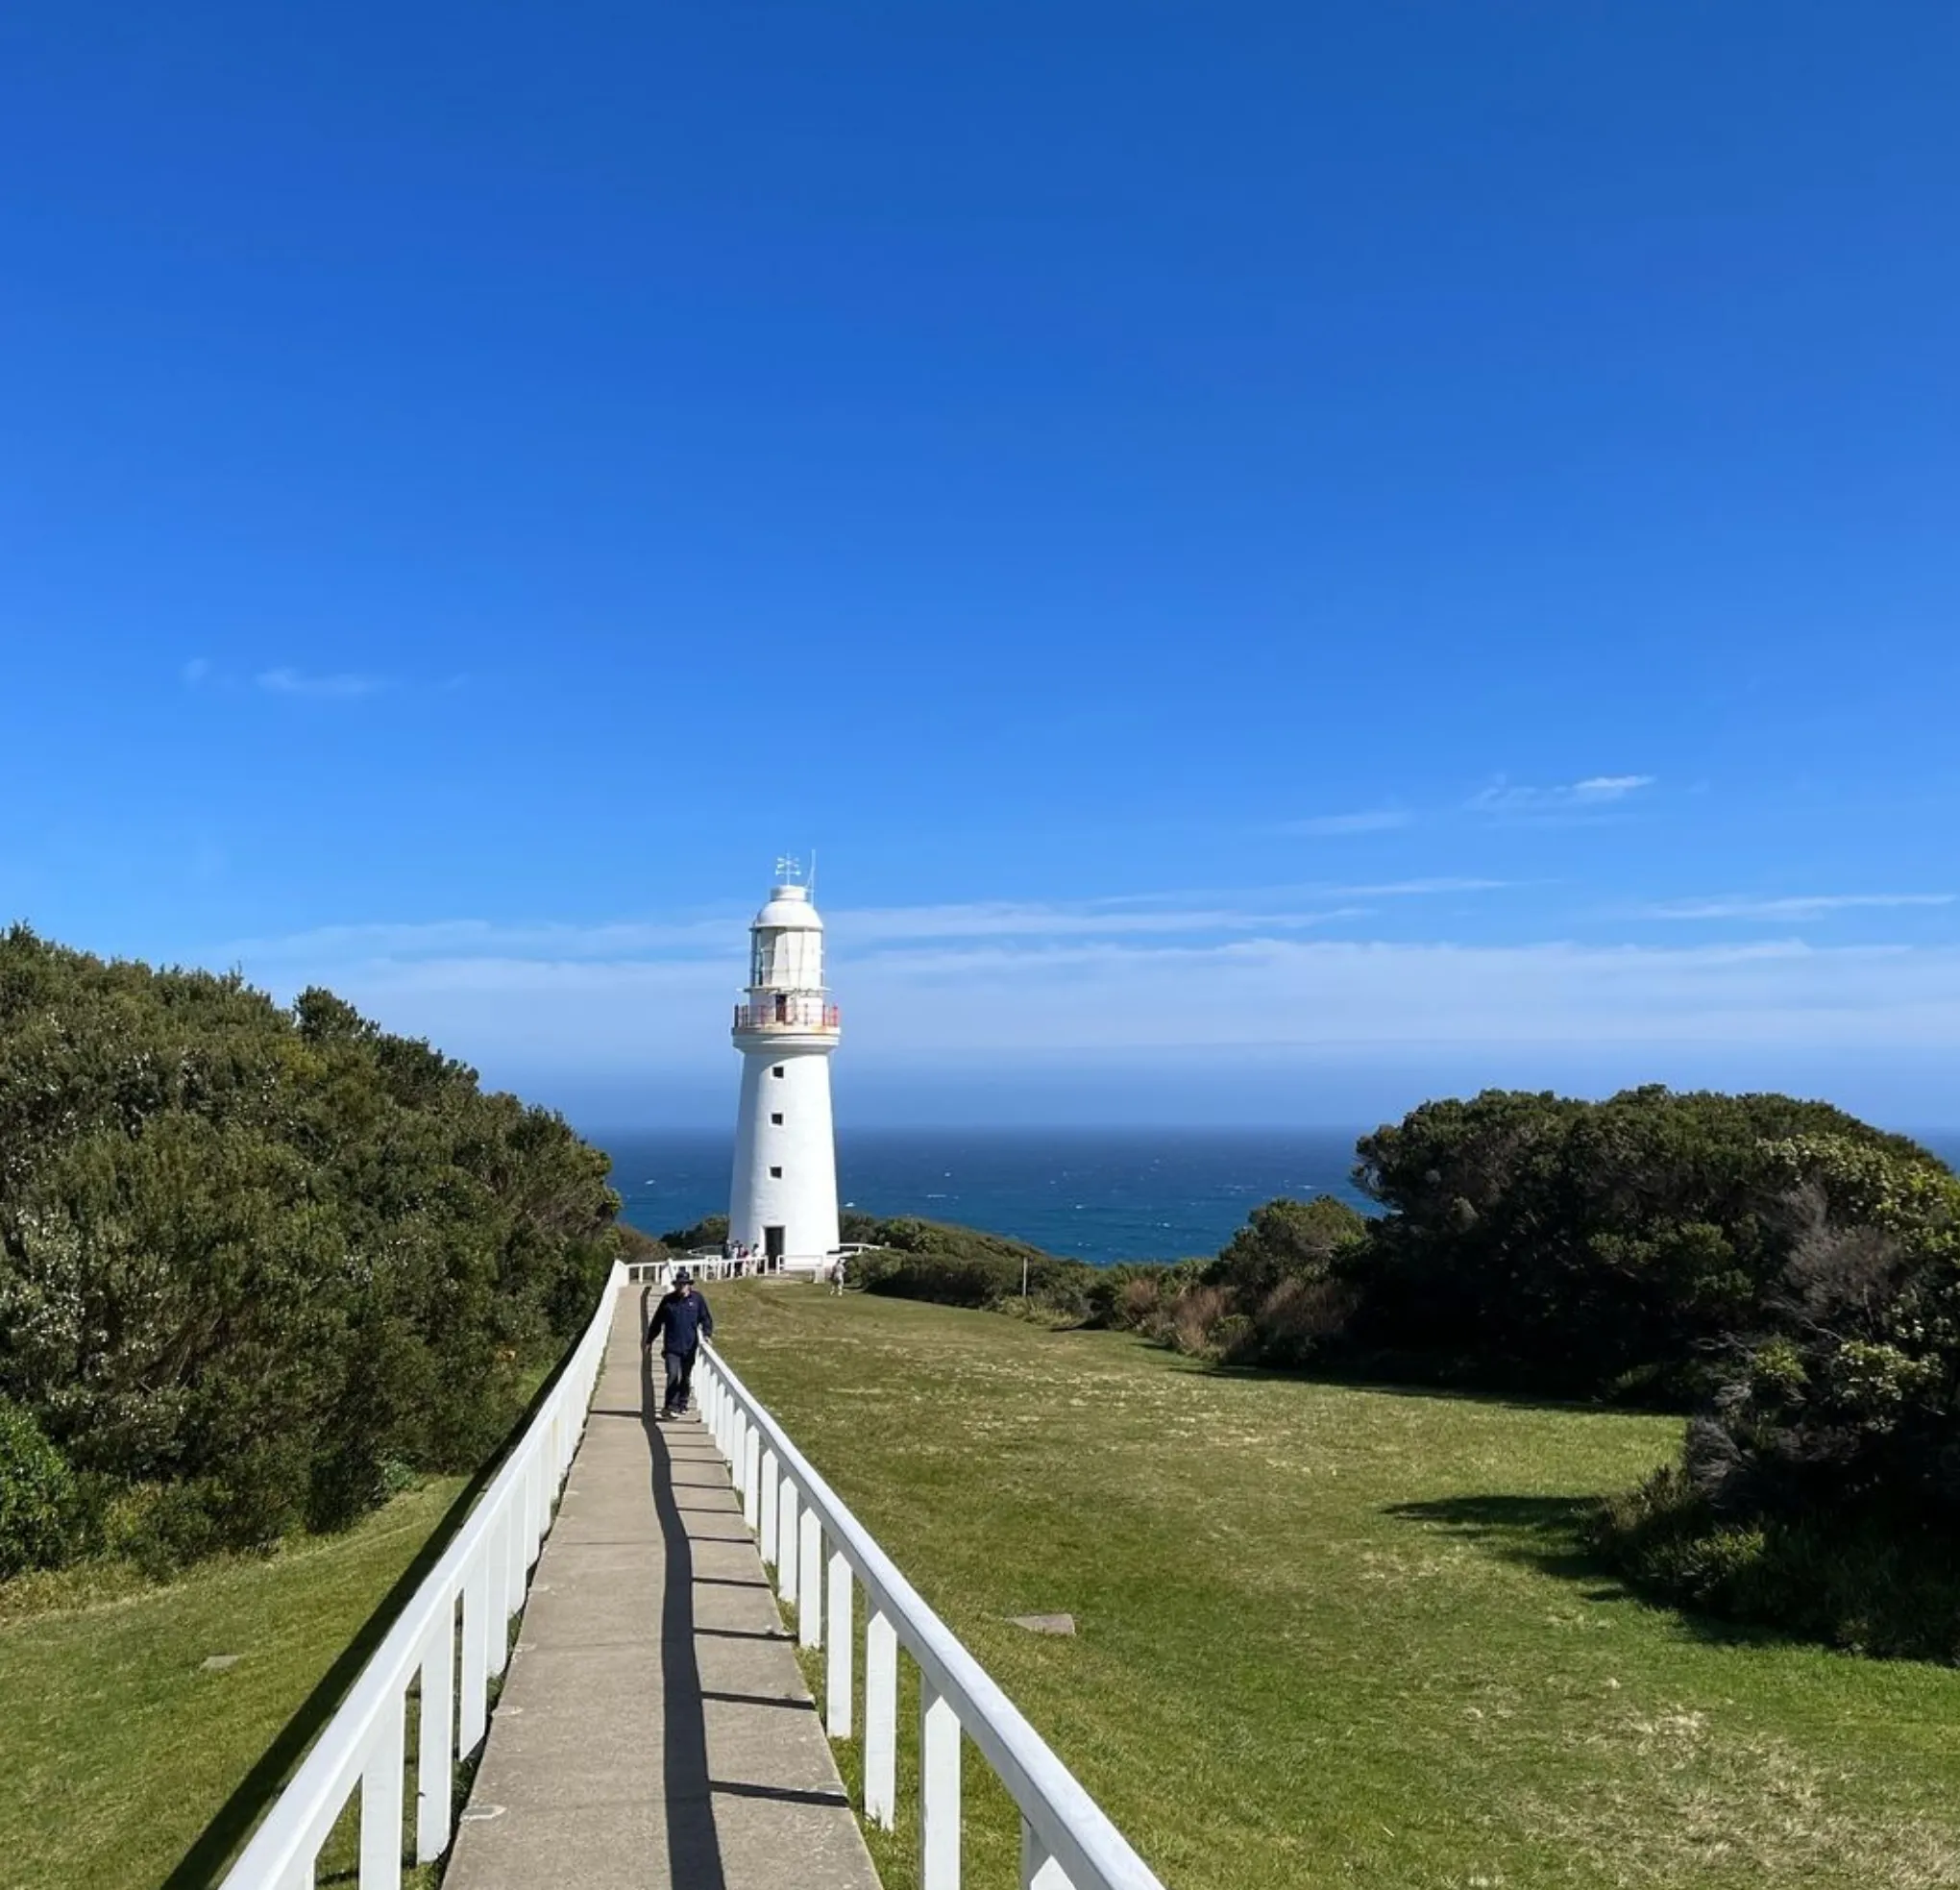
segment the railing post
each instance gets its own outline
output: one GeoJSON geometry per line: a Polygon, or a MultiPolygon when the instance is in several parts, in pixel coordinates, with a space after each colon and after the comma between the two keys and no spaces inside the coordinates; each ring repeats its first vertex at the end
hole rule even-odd
{"type": "Polygon", "coordinates": [[[418,1730],[416,1857],[419,1864],[436,1861],[450,1841],[455,1710],[454,1682],[455,1607],[453,1595],[432,1628],[420,1663],[420,1717],[418,1730]]]}
{"type": "Polygon", "coordinates": [[[515,1532],[511,1605],[513,1612],[522,1608],[535,1548],[531,1534],[532,1494],[538,1468],[534,1451],[527,1461],[511,1494],[511,1509],[515,1532]]]}
{"type": "Polygon", "coordinates": [[[822,1637],[821,1579],[823,1548],[821,1519],[814,1509],[804,1508],[800,1520],[800,1564],[797,1589],[798,1599],[798,1644],[806,1648],[821,1648],[822,1637]]]}
{"type": "Polygon", "coordinates": [[[799,1556],[797,1534],[798,1495],[794,1482],[787,1475],[780,1480],[779,1492],[780,1513],[778,1525],[777,1590],[780,1601],[794,1604],[797,1598],[799,1556]]]}
{"type": "Polygon", "coordinates": [[[958,1890],[961,1865],[960,1761],[961,1730],[953,1706],[921,1676],[920,1692],[920,1804],[919,1847],[921,1890],[958,1890]]]}
{"type": "Polygon", "coordinates": [[[481,1743],[487,1729],[488,1639],[484,1619],[491,1610],[490,1594],[491,1541],[486,1537],[464,1575],[461,1647],[462,1669],[459,1712],[458,1756],[466,1756],[481,1743]]]}
{"type": "Polygon", "coordinates": [[[1021,1822],[1020,1878],[1022,1890],[1072,1890],[1067,1878],[1024,1816],[1021,1822]]]}
{"type": "Polygon", "coordinates": [[[824,1698],[826,1731],[834,1739],[849,1738],[852,1727],[853,1652],[853,1576],[843,1551],[833,1548],[829,1556],[825,1598],[826,1602],[828,1647],[824,1698]]]}
{"type": "Polygon", "coordinates": [[[897,1647],[895,1628],[883,1610],[873,1604],[867,1621],[866,1645],[865,1810],[867,1821],[890,1831],[894,1826],[897,1694],[897,1647]]]}
{"type": "Polygon", "coordinates": [[[745,1447],[742,1484],[744,1521],[751,1530],[758,1525],[760,1499],[760,1434],[752,1422],[745,1425],[745,1447]]]}
{"type": "Polygon", "coordinates": [[[546,1461],[541,1444],[531,1455],[526,1473],[524,1496],[525,1527],[524,1560],[526,1572],[534,1564],[541,1548],[545,1528],[547,1494],[546,1461]]]}
{"type": "Polygon", "coordinates": [[[778,1459],[773,1449],[766,1448],[761,1453],[759,1472],[760,1482],[759,1502],[761,1543],[761,1558],[765,1563],[773,1564],[777,1559],[779,1517],[778,1485],[778,1459]]]}
{"type": "Polygon", "coordinates": [[[501,1675],[506,1670],[509,1657],[509,1620],[523,1606],[527,1569],[520,1504],[521,1483],[511,1490],[505,1508],[505,1584],[496,1626],[497,1645],[493,1660],[493,1671],[501,1675]]]}
{"type": "Polygon", "coordinates": [[[502,1674],[507,1659],[508,1621],[510,1610],[511,1521],[506,1505],[504,1512],[495,1517],[486,1533],[489,1567],[486,1611],[481,1625],[487,1675],[494,1678],[502,1674]]]}
{"type": "Polygon", "coordinates": [[[380,1727],[361,1765],[358,1882],[363,1890],[400,1890],[402,1860],[405,1700],[398,1696],[380,1727]]]}

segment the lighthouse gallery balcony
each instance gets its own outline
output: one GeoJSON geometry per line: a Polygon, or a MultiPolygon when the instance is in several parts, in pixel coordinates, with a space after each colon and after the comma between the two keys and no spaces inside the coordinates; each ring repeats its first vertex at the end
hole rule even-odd
{"type": "Polygon", "coordinates": [[[821,996],[782,994],[770,998],[737,1004],[734,1008],[733,1028],[738,1033],[767,1034],[775,1030],[788,1033],[831,1032],[840,1029],[840,1007],[821,996]]]}

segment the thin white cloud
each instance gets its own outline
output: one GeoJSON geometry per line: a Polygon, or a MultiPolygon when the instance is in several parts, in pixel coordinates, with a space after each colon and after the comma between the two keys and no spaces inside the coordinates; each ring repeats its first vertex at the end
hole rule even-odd
{"type": "Polygon", "coordinates": [[[1411,896],[1486,892],[1504,889],[1509,882],[1496,879],[1448,876],[1372,884],[1348,885],[1327,889],[1329,896],[1361,898],[1411,896]]]}
{"type": "Polygon", "coordinates": [[[257,688],[271,694],[325,700],[354,700],[373,695],[389,687],[384,678],[355,673],[320,674],[309,675],[288,667],[277,667],[257,674],[254,679],[257,688]]]}
{"type": "Polygon", "coordinates": [[[208,658],[198,657],[184,663],[180,673],[184,685],[188,688],[197,688],[209,677],[212,672],[212,666],[208,658]]]}
{"type": "Polygon", "coordinates": [[[1413,817],[1407,809],[1382,808],[1346,813],[1313,816],[1282,823],[1277,831],[1299,836],[1327,837],[1381,832],[1402,828],[1411,824],[1413,817]]]}
{"type": "Polygon", "coordinates": [[[1105,911],[1220,905],[1241,908],[1256,903],[1269,907],[1295,902],[1322,903],[1329,900],[1387,896],[1411,896],[1498,890],[1510,882],[1488,878],[1448,875],[1411,878],[1389,882],[1352,883],[1330,881],[1310,881],[1273,886],[1198,889],[1106,896],[1093,902],[1095,909],[1105,911]]]}
{"type": "Polygon", "coordinates": [[[373,923],[326,926],[287,935],[233,941],[215,954],[226,963],[331,965],[374,961],[538,959],[567,962],[613,960],[678,950],[709,951],[719,946],[740,953],[746,917],[729,917],[664,922],[625,921],[588,925],[548,922],[504,924],[476,919],[412,923],[373,923]]]}
{"type": "Polygon", "coordinates": [[[1068,903],[989,901],[919,907],[844,909],[830,916],[830,935],[845,946],[934,939],[996,937],[1019,939],[1295,930],[1359,915],[1353,906],[1286,911],[1221,906],[1167,906],[1147,910],[1123,901],[1068,903]]]}
{"type": "MultiPolygon", "coordinates": [[[[1450,1043],[1574,1047],[1657,1042],[1767,1045],[1782,1049],[1960,1048],[1960,946],[1816,948],[1793,940],[1676,947],[1593,946],[1564,942],[1501,945],[1247,937],[1202,943],[1156,939],[941,940],[838,960],[833,978],[845,1013],[845,1055],[874,1063],[941,1054],[1034,1055],[1080,1050],[1411,1047],[1450,1043]]],[[[736,950],[676,960],[583,960],[508,955],[365,960],[334,968],[331,983],[391,1027],[427,1035],[474,1062],[538,1053],[565,1068],[711,1066],[726,1057],[726,1009],[739,975],[736,950]]],[[[292,966],[275,987],[285,995],[315,972],[292,966]]]]}
{"type": "Polygon", "coordinates": [[[1641,916],[1657,919],[1689,920],[1754,920],[1774,921],[1802,920],[1848,910],[1937,907],[1954,904],[1957,895],[1950,893],[1914,893],[1803,896],[1766,898],[1731,896],[1655,903],[1641,909],[1641,916]]]}
{"type": "Polygon", "coordinates": [[[1668,950],[1554,943],[1492,946],[1447,944],[1255,939],[1193,947],[1094,944],[1032,953],[985,946],[875,960],[841,988],[846,1004],[872,1008],[861,1030],[895,1052],[924,1015],[938,1049],[976,1048],[1004,1036],[1022,1044],[1106,1048],[1157,1043],[1203,1045],[1406,1043],[1438,1041],[1568,1043],[1675,1041],[1960,1044],[1960,948],[1819,950],[1790,942],[1668,950]]]}
{"type": "Polygon", "coordinates": [[[1594,775],[1569,784],[1539,786],[1510,783],[1500,778],[1472,797],[1466,805],[1473,812],[1498,816],[1558,816],[1598,810],[1620,803],[1655,784],[1654,775],[1632,774],[1594,775]]]}
{"type": "MultiPolygon", "coordinates": [[[[1505,882],[1466,877],[1441,877],[1380,883],[1254,890],[1237,895],[1188,893],[1074,902],[993,900],[896,907],[837,908],[824,915],[834,951],[848,952],[942,941],[1008,940],[1029,945],[1050,940],[1241,935],[1284,935],[1366,916],[1364,901],[1490,891],[1505,882]]],[[[743,956],[748,910],[731,910],[679,919],[576,923],[464,920],[330,925],[290,934],[233,940],[212,954],[223,963],[270,966],[500,959],[575,963],[695,955],[725,960],[743,956]]]]}
{"type": "MultiPolygon", "coordinates": [[[[1819,947],[1789,940],[1602,946],[1556,941],[1485,945],[1311,935],[1335,919],[1359,920],[1370,901],[1485,892],[1501,882],[1440,877],[1371,884],[1149,896],[1094,901],[1001,900],[830,910],[831,977],[845,1010],[846,1054],[875,1064],[943,1055],[1017,1056],[1188,1049],[1197,1053],[1458,1043],[1550,1047],[1670,1043],[1960,1050],[1960,945],[1819,947]]],[[[520,1062],[564,1069],[711,1069],[726,1060],[726,1009],[744,976],[748,907],[592,924],[449,921],[332,926],[234,945],[212,956],[289,996],[307,983],[327,982],[395,1029],[427,1036],[482,1067],[520,1062]]],[[[1672,902],[1670,916],[1799,919],[1850,903],[1947,904],[1956,895],[1913,894],[1672,902]]]]}

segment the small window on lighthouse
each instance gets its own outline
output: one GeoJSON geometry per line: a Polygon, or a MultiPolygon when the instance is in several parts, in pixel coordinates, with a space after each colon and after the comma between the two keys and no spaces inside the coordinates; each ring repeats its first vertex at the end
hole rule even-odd
{"type": "Polygon", "coordinates": [[[772,1124],[775,1126],[782,1126],[784,1121],[784,1117],[782,1113],[772,1113],[771,1118],[772,1124]]]}
{"type": "Polygon", "coordinates": [[[785,1068],[781,1066],[777,1066],[772,1068],[772,1077],[780,1079],[785,1075],[785,1068]]]}
{"type": "Polygon", "coordinates": [[[782,1178],[783,1170],[780,1166],[771,1166],[769,1172],[772,1179],[778,1179],[782,1178]]]}

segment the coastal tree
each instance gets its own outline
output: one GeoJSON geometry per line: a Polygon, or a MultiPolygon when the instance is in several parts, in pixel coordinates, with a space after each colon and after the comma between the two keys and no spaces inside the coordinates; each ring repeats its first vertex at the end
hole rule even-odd
{"type": "Polygon", "coordinates": [[[19,926],[0,936],[0,1396],[26,1413],[75,1482],[59,1553],[121,1546],[163,1561],[352,1520],[404,1475],[474,1466],[520,1412],[530,1388],[589,1312],[608,1258],[616,1197],[606,1185],[607,1162],[555,1117],[480,1089],[474,1071],[419,1042],[387,1034],[330,992],[306,991],[289,1011],[236,978],[107,961],[57,947],[19,926]]]}

